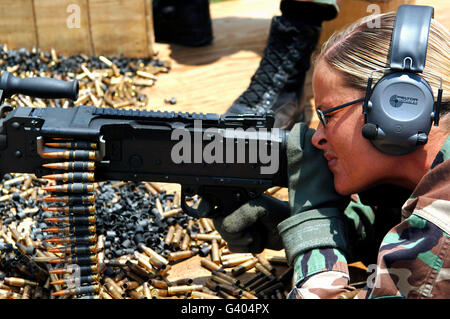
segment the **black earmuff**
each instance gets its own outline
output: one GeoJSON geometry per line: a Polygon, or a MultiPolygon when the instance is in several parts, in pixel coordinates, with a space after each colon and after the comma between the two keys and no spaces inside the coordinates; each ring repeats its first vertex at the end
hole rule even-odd
{"type": "Polygon", "coordinates": [[[369,78],[365,100],[363,104],[363,112],[365,116],[365,124],[362,130],[362,135],[369,140],[381,152],[392,155],[404,155],[412,152],[422,145],[427,143],[429,131],[433,122],[438,126],[440,98],[441,91],[435,104],[431,87],[423,77],[418,74],[423,72],[425,64],[430,24],[434,11],[433,7],[425,6],[401,5],[398,10],[391,41],[390,56],[390,68],[373,71],[389,71],[372,87],[372,73],[369,78]]]}

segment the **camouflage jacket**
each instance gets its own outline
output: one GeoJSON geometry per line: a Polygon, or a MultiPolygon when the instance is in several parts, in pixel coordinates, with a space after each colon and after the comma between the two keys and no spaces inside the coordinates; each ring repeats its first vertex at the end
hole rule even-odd
{"type": "Polygon", "coordinates": [[[366,286],[361,289],[356,289],[349,285],[349,276],[347,260],[344,254],[336,249],[315,249],[299,256],[294,263],[294,287],[288,298],[340,298],[344,296],[357,299],[370,298],[450,298],[450,136],[436,157],[428,173],[424,176],[402,208],[402,220],[389,231],[382,240],[378,253],[377,265],[369,265],[369,270],[373,272],[368,276],[366,286]]]}

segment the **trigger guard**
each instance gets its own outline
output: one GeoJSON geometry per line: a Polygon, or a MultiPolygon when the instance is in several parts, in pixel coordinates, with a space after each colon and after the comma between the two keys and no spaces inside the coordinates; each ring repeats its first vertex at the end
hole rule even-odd
{"type": "Polygon", "coordinates": [[[186,204],[186,198],[187,196],[183,189],[181,191],[181,207],[183,211],[183,212],[192,217],[197,218],[202,218],[208,216],[211,212],[211,206],[209,202],[204,198],[202,198],[202,201],[203,205],[207,205],[208,207],[205,214],[204,210],[195,209],[191,207],[186,204]]]}

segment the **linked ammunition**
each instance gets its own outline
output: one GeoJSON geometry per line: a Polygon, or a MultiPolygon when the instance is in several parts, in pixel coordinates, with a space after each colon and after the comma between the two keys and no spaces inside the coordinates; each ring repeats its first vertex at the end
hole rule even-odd
{"type": "Polygon", "coordinates": [[[52,186],[48,186],[42,187],[43,190],[53,192],[74,193],[84,193],[93,192],[94,190],[94,185],[92,184],[76,183],[72,183],[74,184],[68,184],[52,186]]]}
{"type": "Polygon", "coordinates": [[[79,182],[91,182],[95,180],[95,178],[94,173],[86,172],[76,172],[74,173],[55,174],[47,175],[43,176],[42,178],[51,180],[67,182],[72,182],[70,183],[79,182]]]}
{"type": "Polygon", "coordinates": [[[95,265],[84,265],[73,267],[74,266],[69,266],[62,268],[57,268],[49,270],[50,275],[51,274],[55,274],[59,275],[70,274],[78,273],[82,276],[83,275],[88,275],[93,274],[98,272],[98,265],[93,264],[95,265]]]}
{"type": "Polygon", "coordinates": [[[97,250],[97,246],[95,245],[89,245],[91,246],[85,245],[79,245],[75,246],[72,245],[63,247],[48,248],[47,250],[48,252],[57,253],[63,253],[68,254],[79,255],[95,253],[97,250]]]}
{"type": "Polygon", "coordinates": [[[93,293],[97,293],[100,291],[100,287],[97,283],[96,285],[84,286],[78,287],[71,289],[62,290],[58,291],[52,293],[53,296],[69,296],[87,294],[93,293]]]}
{"type": "Polygon", "coordinates": [[[43,164],[42,166],[47,168],[60,170],[81,171],[94,171],[95,169],[95,162],[85,161],[76,161],[72,162],[63,162],[53,163],[43,164]]]}
{"type": "Polygon", "coordinates": [[[76,244],[85,244],[94,243],[98,240],[96,235],[71,235],[73,236],[65,237],[61,237],[49,238],[44,241],[51,243],[64,244],[78,245],[76,244]]]}
{"type": "Polygon", "coordinates": [[[51,152],[43,153],[42,156],[43,158],[52,159],[65,159],[75,161],[86,161],[95,160],[100,157],[99,156],[99,152],[97,151],[75,150],[68,150],[70,151],[65,151],[51,152]]]}
{"type": "Polygon", "coordinates": [[[50,263],[65,263],[81,265],[86,265],[93,264],[97,263],[97,255],[72,255],[74,256],[70,256],[63,258],[58,258],[47,261],[50,263]]]}
{"type": "Polygon", "coordinates": [[[89,226],[83,225],[72,225],[68,227],[59,228],[61,227],[54,227],[43,229],[43,231],[51,233],[61,233],[70,234],[83,235],[87,235],[96,233],[96,226],[94,225],[89,226]]]}
{"type": "Polygon", "coordinates": [[[61,223],[74,225],[84,225],[95,224],[96,222],[96,215],[86,215],[88,216],[82,215],[72,215],[74,216],[60,217],[48,217],[43,220],[47,223],[61,223]]]}
{"type": "Polygon", "coordinates": [[[84,141],[79,141],[75,142],[71,141],[69,142],[48,142],[44,144],[44,145],[48,147],[59,148],[78,149],[78,150],[85,149],[89,150],[93,149],[97,149],[97,143],[90,142],[84,141]]]}
{"type": "Polygon", "coordinates": [[[51,285],[79,285],[89,283],[98,282],[100,277],[96,274],[92,274],[94,275],[78,276],[70,276],[66,278],[53,281],[50,282],[51,285]]]}
{"type": "Polygon", "coordinates": [[[46,202],[60,202],[70,204],[85,204],[94,203],[95,199],[95,195],[74,195],[70,196],[45,196],[41,199],[46,202]]]}

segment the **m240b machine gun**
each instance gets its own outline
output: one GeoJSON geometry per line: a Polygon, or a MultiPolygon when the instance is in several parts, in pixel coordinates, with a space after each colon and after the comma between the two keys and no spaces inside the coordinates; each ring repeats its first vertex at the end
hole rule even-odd
{"type": "Polygon", "coordinates": [[[43,98],[67,98],[75,100],[78,95],[78,81],[69,82],[46,78],[33,78],[19,79],[4,71],[0,79],[0,173],[33,173],[39,177],[56,173],[65,173],[63,180],[70,184],[61,185],[55,192],[82,193],[89,190],[86,183],[96,181],[151,181],[181,184],[181,206],[185,212],[193,216],[198,216],[198,211],[186,203],[187,198],[197,194],[208,207],[206,216],[210,217],[219,214],[229,214],[249,200],[258,196],[272,186],[287,186],[286,141],[289,132],[273,128],[273,115],[258,116],[254,115],[229,115],[184,113],[138,110],[111,109],[83,106],[68,108],[47,108],[13,107],[3,104],[4,99],[14,94],[21,94],[43,98]]]}

